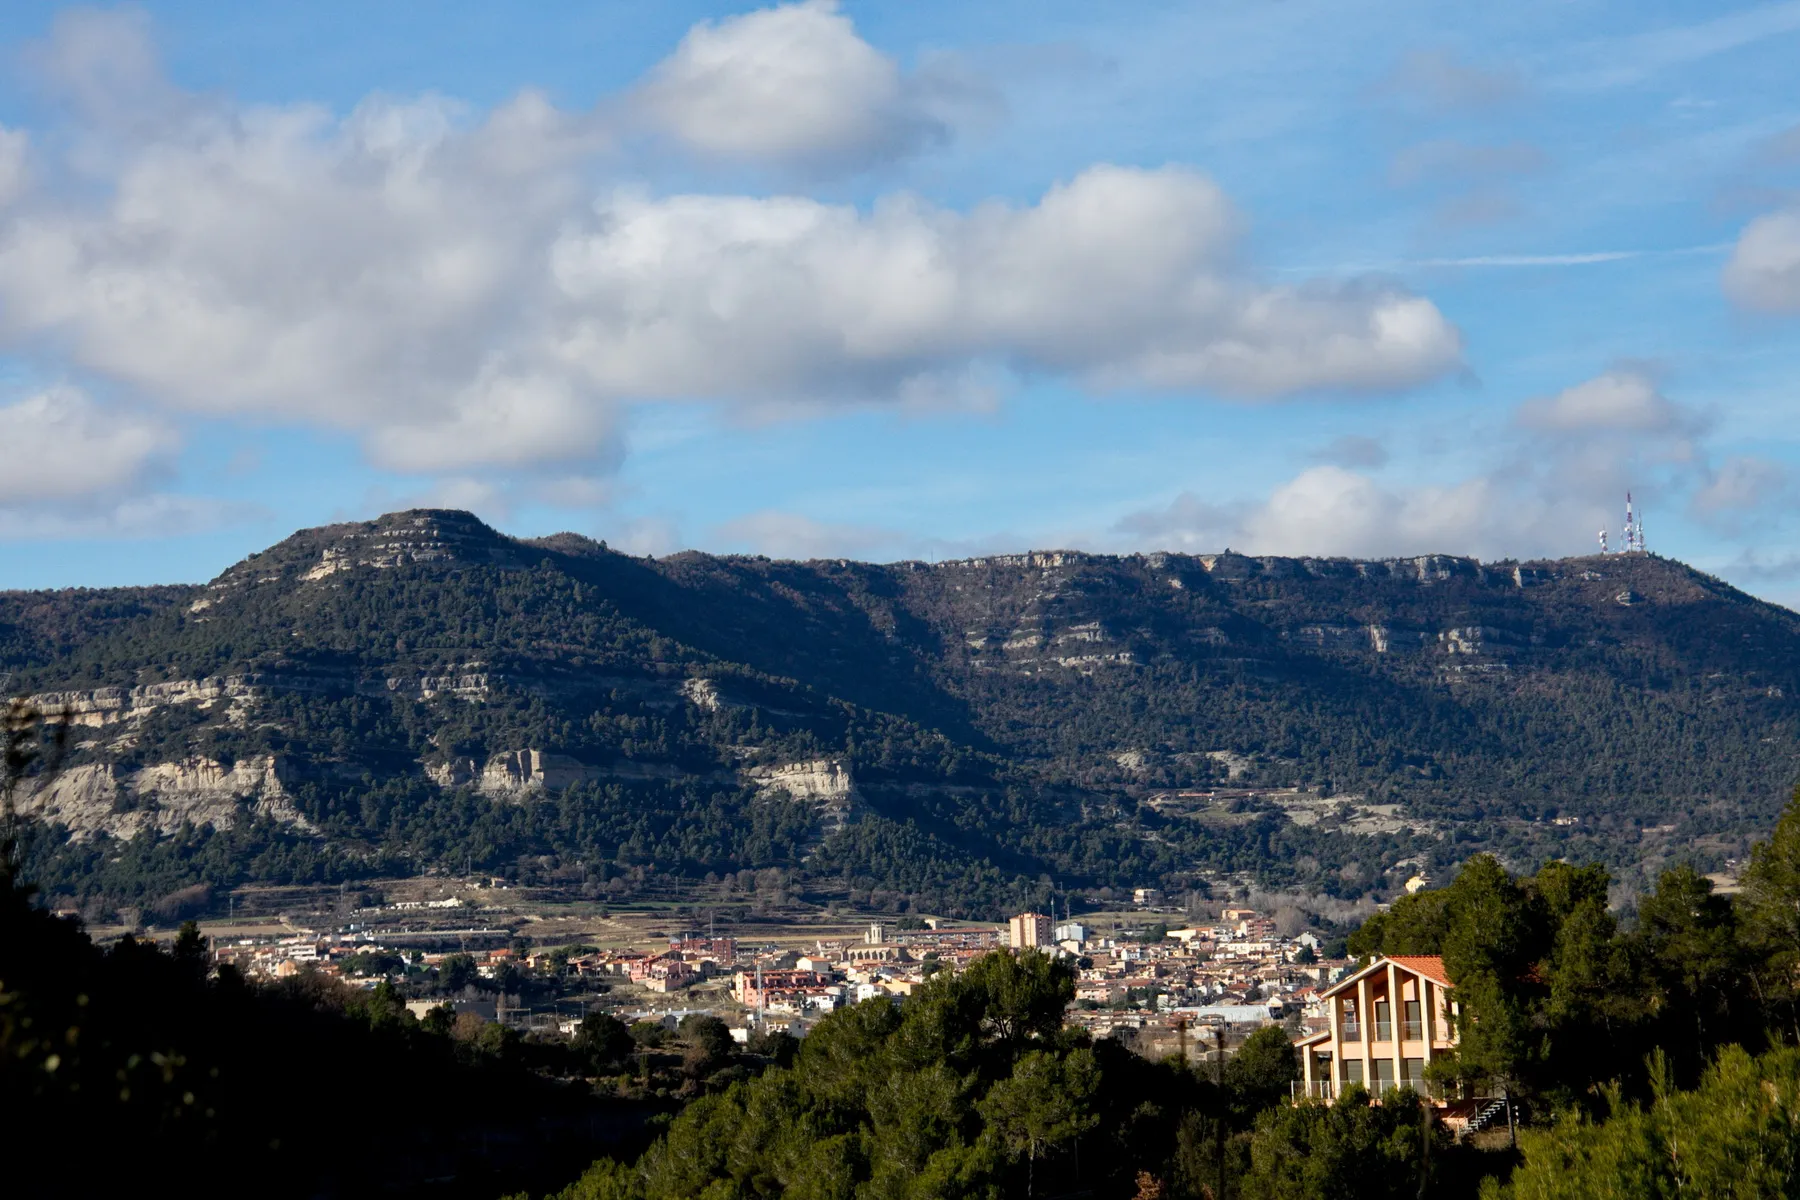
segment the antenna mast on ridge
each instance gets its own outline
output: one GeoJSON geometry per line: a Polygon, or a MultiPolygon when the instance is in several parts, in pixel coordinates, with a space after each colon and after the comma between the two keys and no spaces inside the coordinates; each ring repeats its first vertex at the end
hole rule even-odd
{"type": "Polygon", "coordinates": [[[1645,548],[1642,525],[1635,513],[1631,494],[1629,491],[1626,498],[1625,519],[1622,535],[1624,552],[1643,552],[1645,548]]]}
{"type": "MultiPolygon", "coordinates": [[[[1626,497],[1624,519],[1619,553],[1647,552],[1643,522],[1636,512],[1632,495],[1628,490],[1626,497]]],[[[1600,555],[1611,554],[1608,530],[1603,527],[1597,534],[1600,555]]]]}

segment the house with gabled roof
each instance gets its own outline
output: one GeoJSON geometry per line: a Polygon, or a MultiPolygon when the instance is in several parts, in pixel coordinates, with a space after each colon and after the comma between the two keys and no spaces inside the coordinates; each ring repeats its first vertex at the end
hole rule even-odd
{"type": "Polygon", "coordinates": [[[1382,956],[1320,992],[1319,1001],[1327,1020],[1327,1028],[1296,1040],[1305,1095],[1331,1101],[1351,1083],[1361,1084],[1377,1097],[1391,1087],[1410,1086],[1425,1094],[1424,1069],[1434,1058],[1454,1049],[1458,1042],[1451,1018],[1458,1010],[1441,956],[1382,956]]]}

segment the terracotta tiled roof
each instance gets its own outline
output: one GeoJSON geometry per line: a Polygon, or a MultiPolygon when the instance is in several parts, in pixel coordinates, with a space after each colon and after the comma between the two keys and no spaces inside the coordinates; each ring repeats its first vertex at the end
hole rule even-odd
{"type": "Polygon", "coordinates": [[[1446,973],[1442,956],[1407,956],[1391,955],[1386,958],[1401,967],[1426,977],[1447,987],[1453,986],[1446,973]]]}

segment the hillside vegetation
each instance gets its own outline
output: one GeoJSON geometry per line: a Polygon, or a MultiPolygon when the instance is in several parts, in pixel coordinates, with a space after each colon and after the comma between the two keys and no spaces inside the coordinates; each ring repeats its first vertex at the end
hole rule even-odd
{"type": "Polygon", "coordinates": [[[625,556],[579,536],[511,540],[466,513],[422,510],[298,533],[201,587],[0,594],[0,674],[76,724],[74,756],[30,801],[32,871],[52,894],[147,901],[193,883],[304,882],[427,869],[482,869],[623,896],[654,878],[758,875],[754,887],[885,900],[929,911],[991,913],[1059,888],[1189,887],[1225,873],[1355,897],[1490,850],[1526,869],[1546,857],[1605,858],[1630,882],[1677,856],[1721,868],[1766,830],[1795,778],[1800,618],[1672,561],[1641,555],[1496,565],[1443,556],[1387,561],[1041,553],[942,563],[791,562],[685,553],[658,560],[625,556]]]}

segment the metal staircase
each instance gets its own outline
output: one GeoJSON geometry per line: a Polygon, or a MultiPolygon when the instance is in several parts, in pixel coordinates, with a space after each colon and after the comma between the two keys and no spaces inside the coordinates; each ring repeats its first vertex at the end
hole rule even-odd
{"type": "Polygon", "coordinates": [[[1474,1134],[1486,1129],[1496,1121],[1504,1117],[1506,1109],[1506,1101],[1502,1099],[1493,1099],[1488,1101],[1472,1115],[1465,1129],[1465,1134],[1474,1134]]]}

